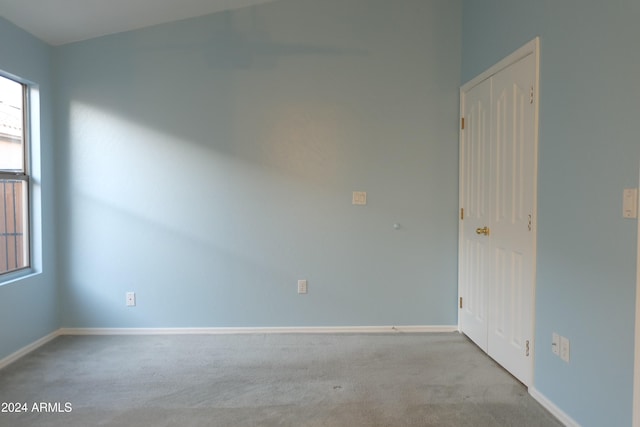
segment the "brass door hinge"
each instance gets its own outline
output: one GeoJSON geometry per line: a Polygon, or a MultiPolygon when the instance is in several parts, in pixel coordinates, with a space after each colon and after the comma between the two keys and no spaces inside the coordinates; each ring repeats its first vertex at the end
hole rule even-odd
{"type": "Polygon", "coordinates": [[[464,208],[461,208],[460,211],[460,219],[463,220],[464,220],[464,208]]]}
{"type": "Polygon", "coordinates": [[[533,104],[534,100],[534,88],[532,85],[530,88],[530,104],[533,104]]]}
{"type": "Polygon", "coordinates": [[[459,299],[459,308],[462,309],[463,307],[463,299],[461,296],[459,299]]]}
{"type": "Polygon", "coordinates": [[[464,130],[465,128],[465,121],[464,117],[461,117],[461,129],[464,130]]]}

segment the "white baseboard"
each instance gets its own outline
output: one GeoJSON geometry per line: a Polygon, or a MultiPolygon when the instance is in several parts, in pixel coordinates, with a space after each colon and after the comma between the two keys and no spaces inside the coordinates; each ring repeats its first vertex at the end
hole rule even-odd
{"type": "Polygon", "coordinates": [[[0,369],[1,369],[45,344],[58,336],[69,335],[167,335],[208,334],[212,335],[231,334],[318,334],[373,333],[431,333],[454,332],[458,330],[457,325],[421,326],[366,326],[344,327],[270,327],[248,328],[235,327],[209,328],[61,328],[5,357],[0,360],[0,369]]]}
{"type": "Polygon", "coordinates": [[[544,395],[534,387],[529,387],[529,394],[561,422],[568,427],[580,427],[580,424],[574,420],[572,418],[559,408],[544,395]]]}
{"type": "Polygon", "coordinates": [[[62,328],[58,331],[58,335],[169,335],[208,334],[212,335],[231,334],[329,334],[352,333],[431,333],[454,332],[458,330],[456,325],[428,326],[412,326],[365,326],[343,327],[260,327],[256,328],[248,327],[225,327],[203,328],[62,328]]]}
{"type": "Polygon", "coordinates": [[[24,347],[0,360],[0,369],[1,369],[40,347],[45,344],[52,340],[58,336],[58,330],[51,333],[24,347]]]}

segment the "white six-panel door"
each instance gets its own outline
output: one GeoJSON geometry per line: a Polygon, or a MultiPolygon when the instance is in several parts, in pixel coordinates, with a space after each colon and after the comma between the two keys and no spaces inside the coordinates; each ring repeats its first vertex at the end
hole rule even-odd
{"type": "Polygon", "coordinates": [[[461,300],[460,323],[463,327],[463,332],[487,353],[488,332],[488,288],[491,252],[488,239],[476,233],[476,229],[485,226],[490,220],[489,194],[490,188],[490,128],[491,106],[491,80],[487,79],[465,93],[464,130],[461,140],[461,150],[460,173],[461,187],[465,189],[461,194],[460,248],[460,260],[459,281],[461,300]]]}
{"type": "Polygon", "coordinates": [[[535,85],[537,72],[536,55],[531,53],[503,68],[469,88],[461,92],[461,106],[465,124],[461,132],[460,179],[460,255],[459,259],[460,329],[492,357],[526,385],[530,384],[532,375],[535,262],[535,223],[537,164],[535,85]]]}

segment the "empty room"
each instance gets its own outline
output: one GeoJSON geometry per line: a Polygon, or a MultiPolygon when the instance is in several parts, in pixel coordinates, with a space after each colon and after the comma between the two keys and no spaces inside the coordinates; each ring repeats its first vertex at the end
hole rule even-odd
{"type": "Polygon", "coordinates": [[[638,193],[640,170],[639,112],[640,88],[640,3],[634,0],[610,3],[593,0],[81,0],[0,0],[0,426],[504,426],[640,426],[640,333],[638,193]]]}

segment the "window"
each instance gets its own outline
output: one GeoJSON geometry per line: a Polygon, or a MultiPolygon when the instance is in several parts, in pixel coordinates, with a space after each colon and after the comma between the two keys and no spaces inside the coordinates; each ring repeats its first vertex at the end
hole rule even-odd
{"type": "Polygon", "coordinates": [[[27,90],[26,86],[16,81],[0,75],[0,276],[12,272],[30,267],[29,206],[29,186],[30,182],[28,162],[28,136],[26,130],[27,90]]]}

